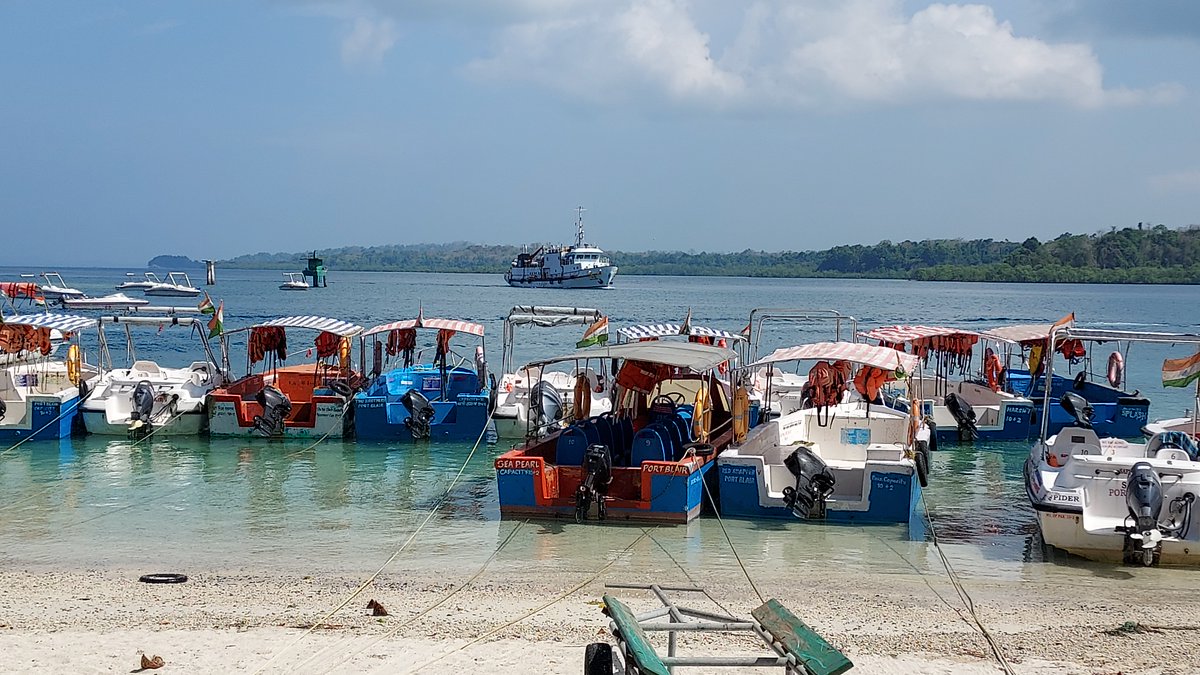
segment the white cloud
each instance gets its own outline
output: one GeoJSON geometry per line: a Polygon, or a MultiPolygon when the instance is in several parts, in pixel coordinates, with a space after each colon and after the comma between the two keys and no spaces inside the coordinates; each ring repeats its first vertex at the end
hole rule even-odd
{"type": "Polygon", "coordinates": [[[354,20],[350,31],[343,40],[341,48],[343,63],[349,65],[358,64],[377,65],[398,40],[395,22],[389,18],[374,20],[363,17],[359,17],[354,20]]]}
{"type": "Polygon", "coordinates": [[[1053,101],[1081,107],[1164,102],[1180,96],[1177,85],[1159,85],[1146,90],[1104,88],[1102,65],[1090,46],[1080,43],[1054,43],[1019,35],[987,5],[933,4],[908,16],[899,0],[761,0],[734,10],[738,23],[731,32],[727,24],[731,8],[724,0],[631,0],[607,3],[526,0],[518,21],[499,30],[492,54],[469,63],[467,73],[492,81],[527,81],[593,100],[619,100],[652,92],[670,100],[714,107],[809,106],[862,102],[900,103],[927,100],[1053,101]],[[717,54],[709,31],[732,33],[727,45],[717,54]]]}
{"type": "Polygon", "coordinates": [[[1159,192],[1195,192],[1200,193],[1200,169],[1195,170],[1186,170],[1152,176],[1147,180],[1152,189],[1159,192]]]}

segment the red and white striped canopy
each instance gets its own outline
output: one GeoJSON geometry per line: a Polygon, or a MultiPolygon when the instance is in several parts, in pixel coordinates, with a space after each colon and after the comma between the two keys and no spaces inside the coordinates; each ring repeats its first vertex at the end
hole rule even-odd
{"type": "Polygon", "coordinates": [[[876,328],[870,331],[860,333],[859,335],[866,338],[894,344],[903,343],[919,339],[939,336],[954,335],[978,335],[978,333],[955,328],[917,325],[896,325],[885,327],[876,328]]]}
{"type": "Polygon", "coordinates": [[[410,329],[414,328],[437,329],[447,329],[459,332],[466,333],[482,337],[484,333],[484,327],[479,324],[464,321],[433,318],[422,318],[397,321],[376,326],[366,331],[364,336],[390,331],[396,329],[410,329]]]}
{"type": "Polygon", "coordinates": [[[836,342],[820,342],[778,349],[766,357],[749,365],[754,366],[780,362],[808,360],[824,360],[833,361],[844,360],[857,364],[893,371],[908,373],[915,372],[920,357],[888,348],[862,343],[836,342]]]}

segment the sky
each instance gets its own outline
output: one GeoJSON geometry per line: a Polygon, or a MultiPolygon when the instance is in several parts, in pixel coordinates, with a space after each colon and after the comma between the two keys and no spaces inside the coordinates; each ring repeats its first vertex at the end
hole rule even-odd
{"type": "Polygon", "coordinates": [[[810,250],[843,244],[930,238],[1044,239],[1148,222],[1176,227],[1200,223],[1200,5],[1188,0],[1137,3],[1113,0],[939,4],[893,0],[354,0],[78,1],[0,1],[0,220],[8,234],[0,244],[0,265],[140,265],[158,253],[208,258],[353,245],[464,241],[505,244],[570,240],[576,205],[584,206],[589,241],[617,250],[810,250]]]}

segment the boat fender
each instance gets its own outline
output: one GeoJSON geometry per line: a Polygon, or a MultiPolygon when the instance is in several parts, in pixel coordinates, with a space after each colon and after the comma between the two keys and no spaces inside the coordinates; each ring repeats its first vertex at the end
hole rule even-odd
{"type": "Polygon", "coordinates": [[[348,398],[353,394],[353,390],[345,380],[339,379],[327,381],[327,385],[334,393],[343,398],[348,398]]]}
{"type": "Polygon", "coordinates": [[[1077,391],[1082,390],[1086,384],[1086,376],[1087,374],[1085,370],[1081,370],[1073,379],[1073,388],[1077,391]]]}
{"type": "Polygon", "coordinates": [[[139,582],[145,583],[162,584],[184,583],[189,579],[186,575],[175,573],[155,573],[143,575],[139,577],[139,582]]]}
{"type": "Polygon", "coordinates": [[[1115,388],[1119,388],[1124,380],[1124,361],[1122,356],[1119,351],[1114,351],[1109,355],[1107,366],[1107,378],[1110,385],[1115,388]]]}
{"type": "Polygon", "coordinates": [[[707,458],[715,453],[715,449],[710,443],[690,443],[684,446],[684,455],[686,456],[691,455],[703,458],[707,458]]]}
{"type": "Polygon", "coordinates": [[[916,472],[919,483],[922,488],[927,487],[930,455],[930,448],[929,443],[919,440],[916,444],[916,451],[914,457],[916,472]]]}

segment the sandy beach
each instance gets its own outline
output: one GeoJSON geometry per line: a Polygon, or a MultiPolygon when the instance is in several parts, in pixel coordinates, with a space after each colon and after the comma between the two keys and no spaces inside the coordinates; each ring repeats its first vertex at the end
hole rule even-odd
{"type": "MultiPolygon", "coordinates": [[[[605,583],[699,584],[730,611],[744,616],[759,602],[738,568],[682,569],[664,557],[636,547],[603,570],[499,558],[484,568],[467,569],[434,561],[399,561],[313,631],[305,631],[346,600],[372,573],[305,574],[239,570],[190,570],[187,584],[139,584],[140,571],[121,569],[66,571],[43,567],[0,571],[0,672],[127,672],[138,669],[141,654],[162,656],[170,673],[255,672],[410,672],[579,673],[585,644],[609,637],[599,603],[605,583]],[[386,606],[390,616],[374,617],[364,607],[373,599],[386,606]],[[445,601],[446,596],[476,575],[474,581],[445,601]]],[[[1196,609],[1200,604],[1200,588],[1174,589],[1180,571],[1111,569],[1111,574],[1065,569],[1044,579],[964,579],[978,616],[1019,673],[1188,673],[1200,671],[1196,609]],[[1126,622],[1137,622],[1146,632],[1114,631],[1126,622]]],[[[755,569],[763,595],[775,597],[851,657],[860,673],[989,673],[1001,670],[944,573],[846,573],[835,566],[807,565],[779,571],[770,579],[755,569]]],[[[751,649],[753,642],[707,633],[682,640],[683,653],[710,654],[751,649]]],[[[614,591],[638,611],[657,606],[646,591],[614,591]]],[[[690,605],[714,608],[707,599],[692,596],[690,605]]]]}

